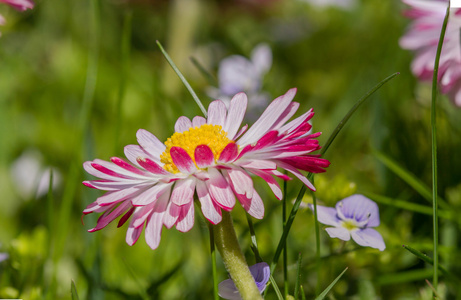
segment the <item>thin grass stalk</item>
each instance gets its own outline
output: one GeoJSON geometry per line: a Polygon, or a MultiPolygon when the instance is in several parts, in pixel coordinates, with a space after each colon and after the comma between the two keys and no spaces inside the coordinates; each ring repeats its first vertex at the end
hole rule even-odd
{"type": "MultiPolygon", "coordinates": [[[[394,73],[383,80],[371,89],[370,91],[357,101],[357,102],[345,116],[337,126],[324,145],[321,150],[321,156],[323,156],[326,152],[336,137],[347,122],[360,105],[379,89],[380,87],[399,74],[400,73],[394,73]]],[[[298,210],[303,197],[307,189],[305,185],[303,185],[300,190],[291,211],[289,216],[284,230],[280,239],[270,267],[272,275],[275,270],[277,264],[279,259],[285,243],[293,222],[298,210]]],[[[313,177],[313,173],[308,173],[307,178],[311,181],[313,177]]]]}
{"type": "Polygon", "coordinates": [[[133,13],[129,11],[125,13],[122,30],[121,49],[121,67],[119,88],[117,97],[115,117],[114,142],[114,153],[118,152],[121,127],[122,123],[122,113],[123,101],[125,94],[126,89],[130,58],[131,35],[131,31],[132,17],[133,13]]]}
{"type": "Polygon", "coordinates": [[[210,246],[211,262],[212,266],[213,286],[213,292],[214,300],[219,300],[218,287],[219,282],[217,274],[216,255],[215,243],[214,238],[213,229],[213,225],[210,224],[208,225],[210,237],[210,246]]]}
{"type": "Polygon", "coordinates": [[[297,274],[296,278],[294,294],[294,298],[297,300],[299,299],[299,293],[301,277],[301,271],[302,257],[302,253],[299,253],[298,257],[297,268],[297,274]]]}
{"type": "MultiPolygon", "coordinates": [[[[320,246],[321,248],[320,241],[320,228],[317,216],[317,202],[315,194],[315,192],[311,191],[312,199],[313,197],[314,215],[315,239],[316,239],[316,269],[317,277],[316,290],[315,289],[316,295],[320,295],[321,285],[321,261],[320,250],[321,252],[320,246]]],[[[312,184],[314,184],[314,175],[312,178],[312,184]]]]}
{"type": "Polygon", "coordinates": [[[433,250],[434,254],[433,277],[433,282],[434,290],[437,291],[438,283],[438,265],[439,261],[438,256],[438,194],[437,187],[438,183],[437,174],[437,142],[436,119],[436,105],[437,89],[438,71],[441,52],[446,29],[449,17],[450,9],[450,2],[448,2],[448,6],[446,12],[440,36],[438,43],[434,67],[434,70],[432,84],[431,118],[431,130],[432,138],[431,142],[432,150],[432,170],[433,214],[433,250]]]}
{"type": "MultiPolygon", "coordinates": [[[[284,295],[285,299],[287,298],[289,291],[288,280],[288,276],[287,263],[288,265],[287,258],[287,246],[286,239],[283,248],[283,266],[284,286],[284,295]]],[[[285,230],[286,224],[286,216],[287,206],[286,202],[287,197],[283,197],[282,204],[282,218],[283,230],[285,230]]],[[[288,194],[287,193],[287,181],[283,182],[284,195],[288,194]]]]}
{"type": "Polygon", "coordinates": [[[168,54],[164,49],[160,42],[157,40],[156,42],[159,48],[166,59],[174,71],[180,79],[187,89],[201,110],[206,119],[207,116],[207,112],[205,108],[196,94],[186,79],[182,74],[178,68],[168,54]]]}

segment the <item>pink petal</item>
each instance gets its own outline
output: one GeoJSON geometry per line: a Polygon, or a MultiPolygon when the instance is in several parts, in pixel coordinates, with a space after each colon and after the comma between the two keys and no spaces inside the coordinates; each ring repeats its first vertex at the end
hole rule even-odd
{"type": "Polygon", "coordinates": [[[248,99],[245,93],[239,93],[234,96],[230,102],[228,111],[228,115],[225,123],[223,129],[227,133],[227,137],[232,140],[234,140],[236,134],[243,120],[246,111],[248,99]]]}
{"type": "Polygon", "coordinates": [[[251,199],[248,198],[243,195],[238,195],[237,193],[237,197],[243,208],[252,216],[257,219],[262,219],[264,216],[264,205],[262,200],[258,193],[254,189],[253,196],[251,199]]]}
{"type": "Polygon", "coordinates": [[[117,226],[118,228],[124,225],[125,223],[133,213],[135,209],[135,207],[133,207],[123,216],[122,217],[119,221],[117,226]]]}
{"type": "Polygon", "coordinates": [[[165,150],[166,146],[154,135],[146,130],[142,129],[139,129],[136,134],[138,143],[144,148],[144,150],[150,154],[155,157],[160,157],[160,156],[165,150]]]}
{"type": "MultiPolygon", "coordinates": [[[[299,103],[295,102],[292,102],[285,110],[275,123],[274,123],[270,129],[271,130],[277,130],[282,126],[295,114],[299,107],[299,103]]],[[[279,131],[283,133],[283,130],[281,130],[279,131]]]]}
{"type": "Polygon", "coordinates": [[[181,206],[179,206],[170,201],[163,217],[163,224],[169,229],[176,223],[180,215],[181,210],[181,206]]]}
{"type": "Polygon", "coordinates": [[[296,88],[291,89],[285,94],[275,99],[266,109],[260,117],[246,133],[239,139],[238,144],[242,146],[253,143],[260,139],[276,122],[290,104],[294,97],[296,93],[296,88]]]}
{"type": "Polygon", "coordinates": [[[212,150],[206,145],[200,145],[196,147],[194,154],[196,163],[199,168],[205,168],[214,164],[214,156],[212,150]]]}
{"type": "Polygon", "coordinates": [[[310,156],[299,156],[295,157],[291,157],[280,159],[282,161],[298,169],[306,171],[313,173],[321,173],[326,171],[325,168],[327,168],[330,164],[330,163],[327,159],[318,158],[310,156]]]}
{"type": "Polygon", "coordinates": [[[235,196],[230,187],[228,183],[220,172],[214,168],[210,168],[208,171],[210,174],[210,179],[206,183],[211,196],[214,201],[222,208],[228,211],[232,210],[235,204],[235,196]]]}
{"type": "Polygon", "coordinates": [[[171,184],[169,184],[159,183],[151,187],[142,193],[132,198],[131,201],[134,206],[144,206],[156,201],[161,195],[171,188],[171,184]]]}
{"type": "Polygon", "coordinates": [[[140,166],[137,161],[137,158],[140,157],[148,158],[155,162],[160,163],[160,161],[159,157],[155,157],[148,153],[148,152],[144,151],[142,147],[138,145],[126,145],[124,149],[125,156],[127,157],[129,161],[137,166],[140,166]]]}
{"type": "Polygon", "coordinates": [[[193,227],[194,223],[194,204],[192,200],[190,203],[181,207],[181,211],[180,215],[176,224],[176,229],[181,232],[186,232],[190,230],[193,227]]]}
{"type": "Polygon", "coordinates": [[[124,213],[131,207],[131,203],[128,201],[122,203],[113,209],[114,210],[109,210],[105,213],[99,217],[96,227],[87,231],[92,232],[93,232],[101,229],[105,227],[111,222],[124,213]]]}
{"type": "Polygon", "coordinates": [[[191,202],[193,202],[193,197],[195,189],[195,181],[192,176],[192,178],[176,181],[175,185],[173,189],[170,201],[174,203],[179,206],[185,205],[191,202]]]}
{"type": "Polygon", "coordinates": [[[126,200],[135,196],[144,191],[147,187],[145,186],[135,186],[121,190],[112,192],[108,192],[102,196],[98,198],[97,197],[96,203],[97,203],[102,206],[107,205],[126,200]]]}
{"type": "Polygon", "coordinates": [[[146,174],[145,172],[133,166],[126,161],[120,158],[116,157],[112,157],[111,160],[113,163],[122,168],[132,173],[135,173],[139,175],[145,176],[146,174]]]}
{"type": "Polygon", "coordinates": [[[212,102],[211,102],[208,108],[208,114],[207,123],[210,124],[216,125],[220,125],[224,127],[224,124],[226,120],[226,115],[227,113],[225,104],[220,100],[216,100],[212,102]]]}
{"type": "Polygon", "coordinates": [[[131,246],[135,244],[139,238],[142,232],[143,228],[143,227],[136,228],[132,227],[130,227],[127,229],[126,238],[126,243],[131,246]]]}
{"type": "Polygon", "coordinates": [[[138,157],[136,160],[141,167],[154,174],[159,175],[165,175],[170,173],[168,172],[155,162],[151,160],[148,158],[142,157],[138,157]]]}
{"type": "Polygon", "coordinates": [[[253,187],[253,182],[250,176],[242,169],[238,167],[235,167],[223,172],[225,174],[227,173],[229,177],[229,181],[231,184],[236,194],[240,195],[244,195],[248,198],[251,199],[253,195],[254,188],[253,187]]]}
{"type": "Polygon", "coordinates": [[[235,164],[245,168],[258,169],[273,170],[277,168],[277,164],[275,162],[267,160],[260,160],[254,159],[252,160],[242,159],[237,161],[236,160],[235,164]]]}
{"type": "Polygon", "coordinates": [[[197,194],[201,205],[201,209],[204,216],[209,221],[213,224],[217,224],[222,221],[222,217],[221,208],[212,201],[212,200],[205,182],[198,181],[196,185],[197,194]]]}
{"type": "Polygon", "coordinates": [[[165,193],[158,202],[157,202],[151,215],[147,221],[145,232],[146,243],[154,250],[158,247],[160,241],[163,224],[162,220],[168,201],[168,199],[164,197],[167,194],[165,193]]]}
{"type": "Polygon", "coordinates": [[[226,145],[226,146],[221,153],[218,161],[222,163],[232,162],[238,155],[238,146],[233,142],[230,143],[226,145]]]}
{"type": "Polygon", "coordinates": [[[188,131],[192,126],[190,119],[184,116],[180,116],[182,117],[179,117],[175,124],[175,132],[181,133],[185,131],[188,131]]]}
{"type": "MultiPolygon", "coordinates": [[[[142,207],[137,207],[129,225],[131,227],[137,228],[142,226],[150,215],[156,203],[156,201],[142,207]]],[[[169,195],[169,191],[167,191],[168,193],[169,195]]]]}
{"type": "Polygon", "coordinates": [[[274,194],[278,200],[281,200],[283,198],[283,194],[279,184],[271,175],[263,171],[252,169],[251,172],[260,177],[265,181],[266,181],[274,194]]]}
{"type": "Polygon", "coordinates": [[[288,164],[281,162],[278,163],[278,164],[280,168],[282,168],[288,171],[294,175],[304,183],[307,187],[313,191],[316,191],[315,187],[312,184],[307,178],[294,167],[288,164]]]}
{"type": "Polygon", "coordinates": [[[172,147],[170,150],[170,154],[173,161],[173,162],[179,170],[183,173],[191,173],[197,170],[197,169],[193,161],[185,150],[179,147],[172,147]]]}
{"type": "Polygon", "coordinates": [[[199,127],[204,124],[206,124],[206,120],[205,118],[200,116],[197,116],[193,118],[192,123],[192,127],[199,127]]]}

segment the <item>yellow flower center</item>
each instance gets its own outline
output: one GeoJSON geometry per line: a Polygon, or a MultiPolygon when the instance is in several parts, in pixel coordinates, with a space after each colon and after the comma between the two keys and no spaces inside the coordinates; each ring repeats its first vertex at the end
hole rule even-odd
{"type": "Polygon", "coordinates": [[[173,162],[170,153],[171,147],[180,147],[185,150],[195,163],[195,158],[194,153],[197,146],[202,145],[207,145],[213,153],[215,160],[217,159],[223,150],[232,140],[227,138],[227,134],[220,125],[203,124],[199,127],[195,127],[181,133],[176,132],[165,142],[166,148],[160,157],[162,163],[164,163],[163,168],[168,171],[174,173],[180,172],[173,162]]]}
{"type": "Polygon", "coordinates": [[[356,223],[355,221],[351,220],[346,220],[342,221],[342,226],[348,230],[351,231],[355,229],[359,228],[356,223]]]}

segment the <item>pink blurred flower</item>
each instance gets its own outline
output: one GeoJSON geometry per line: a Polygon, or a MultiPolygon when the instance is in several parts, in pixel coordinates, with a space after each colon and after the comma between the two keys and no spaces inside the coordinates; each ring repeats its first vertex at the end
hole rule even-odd
{"type": "Polygon", "coordinates": [[[316,190],[300,171],[307,171],[317,173],[324,172],[329,165],[329,161],[309,153],[321,149],[316,138],[322,133],[308,134],[311,126],[308,122],[314,115],[313,109],[293,120],[287,123],[297,110],[300,104],[292,101],[296,93],[296,89],[290,89],[287,93],[274,100],[250,128],[246,125],[240,128],[247,106],[247,96],[240,92],[231,99],[228,109],[221,100],[214,100],[208,107],[208,119],[196,115],[192,120],[183,116],[178,119],[175,125],[175,133],[163,144],[154,135],[143,129],[138,130],[137,138],[140,145],[129,145],[125,147],[125,155],[131,163],[119,158],[111,158],[111,162],[96,159],[84,163],[85,171],[101,179],[83,182],[88,187],[108,191],[85,209],[84,214],[95,212],[102,213],[96,225],[90,232],[101,229],[120,216],[119,226],[123,225],[131,216],[125,241],[132,246],[138,239],[145,224],[145,236],[147,244],[154,250],[158,247],[163,225],[169,229],[176,224],[176,229],[182,232],[190,231],[194,223],[194,195],[198,197],[203,215],[213,224],[219,223],[222,218],[221,208],[231,212],[237,200],[251,216],[260,219],[265,215],[263,201],[254,187],[251,175],[255,175],[265,180],[277,198],[281,199],[283,195],[275,176],[287,181],[291,178],[278,171],[277,168],[285,169],[298,178],[311,190],[316,190]]]}
{"type": "MultiPolygon", "coordinates": [[[[402,48],[415,51],[416,55],[411,67],[413,73],[422,80],[427,81],[432,80],[437,46],[440,35],[443,22],[448,4],[449,0],[431,0],[427,1],[419,0],[401,0],[412,8],[406,11],[406,16],[414,20],[405,36],[400,39],[400,44],[402,48]]],[[[450,15],[445,36],[440,59],[438,78],[440,88],[442,93],[447,95],[457,106],[461,106],[461,49],[460,40],[461,18],[461,8],[450,9],[450,15]]]]}
{"type": "MultiPolygon", "coordinates": [[[[29,0],[0,0],[0,3],[4,3],[9,5],[20,11],[24,11],[27,9],[31,9],[35,6],[34,5],[33,1],[29,0]]],[[[2,15],[0,15],[0,25],[4,25],[6,22],[6,21],[2,15]]],[[[1,32],[0,34],[1,36],[1,32]]]]}

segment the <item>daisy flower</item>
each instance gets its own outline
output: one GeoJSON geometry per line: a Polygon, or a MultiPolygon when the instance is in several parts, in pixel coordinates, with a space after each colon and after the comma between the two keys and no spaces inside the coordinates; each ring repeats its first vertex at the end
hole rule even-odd
{"type": "MultiPolygon", "coordinates": [[[[333,238],[338,238],[345,241],[349,241],[351,237],[358,244],[362,246],[367,246],[378,249],[382,252],[385,248],[385,244],[380,233],[372,228],[380,225],[378,204],[362,195],[355,194],[342,200],[337,203],[335,208],[317,205],[317,216],[319,222],[328,225],[335,226],[326,228],[327,233],[333,238]]],[[[314,211],[314,206],[310,203],[309,207],[314,211]]]]}
{"type": "MultiPolygon", "coordinates": [[[[400,39],[400,46],[405,49],[416,51],[416,56],[412,63],[411,68],[414,75],[424,81],[428,81],[432,80],[437,47],[449,0],[404,0],[402,1],[411,7],[406,13],[406,16],[414,20],[405,36],[400,39]]],[[[447,95],[457,106],[461,106],[461,49],[460,40],[461,18],[461,8],[451,8],[450,15],[446,31],[439,63],[438,80],[442,93],[447,95]]]]}
{"type": "MultiPolygon", "coordinates": [[[[251,273],[260,292],[261,293],[265,291],[266,285],[270,278],[270,268],[268,264],[264,262],[261,262],[256,264],[249,267],[251,273]]],[[[241,300],[241,296],[232,279],[227,279],[223,281],[218,285],[219,296],[225,299],[232,300],[241,300]]]]}
{"type": "Polygon", "coordinates": [[[254,187],[251,175],[259,176],[266,181],[278,200],[282,198],[282,192],[276,178],[287,180],[292,179],[281,172],[277,168],[286,170],[298,178],[311,190],[316,189],[300,171],[307,171],[317,173],[324,172],[330,162],[310,153],[321,148],[316,139],[321,133],[307,134],[312,126],[307,122],[315,115],[312,109],[294,120],[287,122],[297,111],[300,103],[292,102],[297,89],[290,89],[287,93],[274,100],[251,127],[241,125],[247,106],[247,97],[243,92],[235,95],[227,108],[221,100],[215,100],[208,106],[208,118],[197,116],[191,120],[183,116],[178,119],[175,125],[175,133],[163,143],[148,131],[141,129],[137,132],[138,145],[129,145],[125,147],[125,154],[129,161],[114,157],[110,162],[98,159],[83,164],[85,170],[90,174],[101,179],[82,182],[88,187],[108,191],[84,210],[84,215],[95,212],[102,213],[95,228],[88,230],[92,232],[101,229],[120,216],[119,227],[129,219],[126,241],[131,246],[137,241],[144,227],[146,242],[153,250],[158,247],[163,226],[170,229],[173,225],[181,232],[189,231],[194,223],[194,194],[200,203],[203,216],[213,224],[218,224],[222,218],[221,210],[232,211],[237,199],[250,216],[260,219],[264,217],[264,207],[262,199],[254,187]]]}

